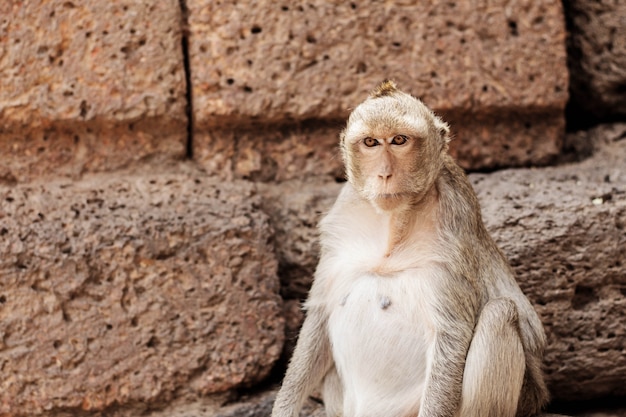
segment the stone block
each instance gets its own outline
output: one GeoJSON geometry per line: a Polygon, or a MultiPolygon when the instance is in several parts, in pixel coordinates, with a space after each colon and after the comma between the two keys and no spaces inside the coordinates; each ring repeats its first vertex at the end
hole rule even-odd
{"type": "Polygon", "coordinates": [[[271,129],[266,126],[259,126],[255,129],[222,129],[195,133],[193,142],[194,150],[194,158],[207,172],[225,179],[246,179],[261,182],[280,182],[298,178],[329,175],[339,178],[343,178],[343,164],[339,149],[339,133],[342,128],[340,123],[330,124],[319,122],[306,124],[299,126],[276,126],[271,129]]]}
{"type": "Polygon", "coordinates": [[[608,117],[618,118],[626,116],[626,4],[620,1],[594,0],[565,0],[564,4],[568,19],[570,35],[568,39],[568,63],[571,75],[571,90],[573,105],[581,111],[580,118],[590,113],[597,118],[604,119],[608,117]]]}
{"type": "Polygon", "coordinates": [[[112,174],[88,174],[79,183],[64,179],[13,186],[0,186],[0,254],[0,415],[30,416],[54,410],[97,411],[115,404],[123,409],[126,405],[163,403],[187,393],[192,396],[221,392],[252,384],[266,377],[282,350],[284,334],[276,258],[273,252],[273,233],[266,215],[259,210],[260,200],[252,184],[243,182],[222,183],[206,177],[188,166],[154,172],[112,174]]]}
{"type": "MultiPolygon", "coordinates": [[[[486,225],[514,268],[519,283],[540,314],[548,335],[549,344],[545,358],[547,378],[553,397],[558,400],[577,400],[626,395],[623,377],[626,373],[626,331],[623,324],[626,320],[626,160],[626,141],[624,135],[612,134],[612,143],[601,146],[598,142],[593,157],[584,161],[550,168],[506,170],[490,174],[471,174],[470,178],[480,200],[486,225]]],[[[261,187],[262,193],[266,196],[264,206],[276,229],[283,297],[292,301],[306,298],[318,257],[316,225],[319,219],[330,207],[341,186],[329,178],[324,182],[314,183],[295,181],[261,187]]]]}
{"type": "Polygon", "coordinates": [[[185,157],[187,138],[186,91],[182,47],[181,11],[177,0],[143,3],[124,0],[117,2],[44,0],[24,1],[8,0],[0,3],[0,43],[4,46],[0,58],[0,153],[3,157],[0,181],[12,183],[51,173],[74,176],[83,172],[119,169],[142,159],[153,159],[157,162],[185,157]]]}
{"type": "MultiPolygon", "coordinates": [[[[298,123],[339,122],[383,79],[392,78],[403,89],[419,97],[453,122],[459,148],[459,159],[465,167],[474,169],[546,163],[558,153],[564,126],[563,111],[567,98],[568,77],[565,52],[565,32],[561,3],[552,1],[489,2],[485,1],[368,3],[311,1],[305,5],[269,2],[189,0],[189,49],[194,118],[194,153],[203,164],[213,169],[203,150],[215,154],[233,139],[223,128],[245,132],[234,136],[235,146],[239,146],[239,137],[254,137],[260,154],[266,141],[278,140],[289,144],[295,134],[312,153],[318,149],[308,143],[307,134],[299,131],[298,123]],[[279,139],[275,133],[277,124],[291,126],[292,132],[279,139]]],[[[259,158],[274,160],[270,151],[259,158]]],[[[299,171],[300,177],[309,173],[306,166],[299,171]]],[[[323,128],[318,136],[326,137],[323,128]]]]}

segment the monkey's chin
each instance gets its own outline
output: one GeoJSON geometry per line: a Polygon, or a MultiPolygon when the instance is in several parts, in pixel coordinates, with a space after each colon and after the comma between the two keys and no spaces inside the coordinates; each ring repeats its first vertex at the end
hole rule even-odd
{"type": "Polygon", "coordinates": [[[407,200],[407,195],[403,193],[386,193],[384,194],[378,194],[373,200],[372,198],[372,203],[378,208],[383,211],[392,211],[398,208],[404,204],[407,200]]]}

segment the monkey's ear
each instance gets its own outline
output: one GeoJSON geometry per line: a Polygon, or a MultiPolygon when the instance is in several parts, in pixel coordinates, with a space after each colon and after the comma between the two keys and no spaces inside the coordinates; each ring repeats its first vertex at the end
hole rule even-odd
{"type": "Polygon", "coordinates": [[[339,142],[342,147],[345,142],[346,132],[346,128],[345,128],[340,132],[339,137],[339,142]]]}
{"type": "Polygon", "coordinates": [[[390,95],[398,91],[396,84],[392,80],[386,79],[371,92],[370,95],[371,98],[376,98],[390,95]]]}
{"type": "Polygon", "coordinates": [[[435,117],[435,127],[437,128],[440,135],[444,140],[446,144],[450,142],[451,138],[450,133],[450,129],[448,124],[440,119],[439,117],[435,117]]]}
{"type": "Polygon", "coordinates": [[[347,152],[345,140],[346,136],[346,129],[345,129],[340,132],[339,139],[339,148],[341,153],[342,159],[344,160],[344,164],[346,162],[347,152]]]}

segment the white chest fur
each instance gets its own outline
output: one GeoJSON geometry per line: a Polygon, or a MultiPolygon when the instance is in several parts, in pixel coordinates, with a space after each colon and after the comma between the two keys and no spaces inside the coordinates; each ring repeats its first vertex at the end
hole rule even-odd
{"type": "Polygon", "coordinates": [[[433,326],[428,320],[429,275],[427,269],[413,269],[389,276],[366,274],[353,278],[350,285],[341,286],[344,293],[341,298],[334,300],[335,305],[330,306],[329,333],[336,366],[344,387],[344,415],[383,415],[388,416],[413,414],[419,409],[427,367],[426,358],[434,340],[433,326]]]}

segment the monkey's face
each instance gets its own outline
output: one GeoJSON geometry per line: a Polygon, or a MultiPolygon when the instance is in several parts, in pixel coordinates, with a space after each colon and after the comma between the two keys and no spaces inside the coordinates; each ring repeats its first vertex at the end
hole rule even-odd
{"type": "Polygon", "coordinates": [[[353,161],[352,183],[362,194],[366,198],[383,210],[392,210],[408,198],[412,188],[408,180],[415,169],[414,163],[419,149],[419,138],[403,133],[395,133],[366,136],[350,143],[350,151],[353,161]]]}
{"type": "Polygon", "coordinates": [[[421,197],[432,185],[441,165],[441,152],[445,150],[447,126],[437,118],[423,103],[409,95],[398,91],[393,94],[382,97],[370,98],[356,108],[349,117],[348,124],[342,135],[341,143],[349,181],[361,195],[382,210],[392,210],[404,203],[421,197]]]}

